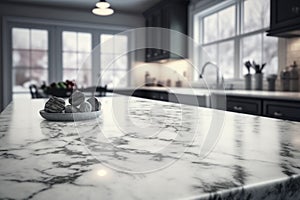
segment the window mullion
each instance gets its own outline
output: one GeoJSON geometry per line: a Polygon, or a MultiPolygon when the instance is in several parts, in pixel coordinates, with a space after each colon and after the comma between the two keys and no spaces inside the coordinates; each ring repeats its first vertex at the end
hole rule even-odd
{"type": "Polygon", "coordinates": [[[101,78],[100,74],[101,70],[100,65],[101,61],[100,50],[100,41],[99,32],[95,32],[97,31],[93,32],[92,33],[92,50],[91,54],[92,64],[92,85],[100,85],[101,83],[101,78]]]}

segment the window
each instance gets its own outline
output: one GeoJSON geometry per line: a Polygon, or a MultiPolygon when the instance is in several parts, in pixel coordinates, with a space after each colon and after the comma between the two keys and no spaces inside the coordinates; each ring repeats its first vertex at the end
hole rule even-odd
{"type": "Polygon", "coordinates": [[[127,51],[128,39],[127,35],[117,35],[115,30],[103,30],[92,28],[68,27],[57,25],[41,25],[33,22],[21,23],[14,21],[9,23],[9,28],[11,36],[11,41],[7,41],[7,45],[11,48],[6,51],[11,62],[13,93],[28,93],[30,84],[41,86],[44,82],[48,85],[54,82],[69,80],[75,80],[79,87],[90,87],[98,84],[101,85],[124,87],[128,86],[128,56],[127,51]],[[108,45],[104,45],[100,52],[96,51],[92,53],[92,48],[97,46],[102,42],[108,41],[108,45]],[[100,69],[101,74],[106,73],[98,83],[98,74],[100,69]],[[110,38],[114,38],[110,43],[110,38]]]}
{"type": "Polygon", "coordinates": [[[77,32],[63,31],[62,35],[63,35],[62,39],[63,43],[62,42],[63,50],[63,80],[75,80],[79,86],[91,86],[92,80],[92,71],[91,58],[90,54],[92,49],[91,33],[77,32]]]}
{"type": "Polygon", "coordinates": [[[48,30],[24,28],[12,28],[12,58],[13,80],[13,92],[21,92],[28,91],[29,84],[41,84],[43,81],[48,82],[48,30]]]}
{"type": "MultiPolygon", "coordinates": [[[[200,55],[203,59],[207,54],[210,61],[215,62],[220,68],[225,79],[237,79],[242,78],[246,71],[243,63],[248,60],[254,60],[259,64],[267,62],[267,66],[264,70],[265,74],[277,73],[278,65],[277,51],[278,39],[276,38],[266,36],[265,32],[268,28],[270,21],[270,1],[262,0],[232,0],[219,5],[219,6],[212,8],[210,12],[206,12],[206,14],[199,14],[199,20],[195,23],[201,23],[200,30],[202,34],[200,42],[203,50],[200,55]]],[[[199,63],[199,67],[203,64],[199,63]]]]}
{"type": "Polygon", "coordinates": [[[128,58],[127,54],[123,55],[121,54],[127,53],[127,44],[128,46],[127,36],[123,35],[100,34],[101,47],[100,45],[101,51],[100,59],[101,73],[101,81],[102,85],[107,85],[110,87],[123,87],[127,86],[128,70],[128,58]]]}

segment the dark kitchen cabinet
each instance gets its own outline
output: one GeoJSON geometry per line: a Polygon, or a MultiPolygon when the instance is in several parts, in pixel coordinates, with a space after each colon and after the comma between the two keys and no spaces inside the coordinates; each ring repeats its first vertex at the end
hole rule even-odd
{"type": "Polygon", "coordinates": [[[227,96],[227,111],[250,114],[268,117],[282,119],[287,120],[300,121],[300,101],[291,101],[282,99],[274,100],[273,100],[269,98],[250,98],[235,96],[227,96]]]}
{"type": "Polygon", "coordinates": [[[262,100],[258,99],[252,99],[239,97],[235,97],[227,96],[227,110],[229,111],[241,113],[257,115],[261,115],[262,113],[262,100]]]}
{"type": "Polygon", "coordinates": [[[168,99],[168,92],[164,91],[153,91],[147,90],[139,89],[134,91],[132,96],[144,98],[155,100],[166,101],[168,101],[169,97],[168,99]]]}
{"type": "Polygon", "coordinates": [[[300,121],[300,102],[296,102],[280,101],[275,101],[267,100],[265,101],[264,102],[264,110],[263,112],[264,116],[282,119],[294,120],[295,121],[300,121]]]}
{"type": "Polygon", "coordinates": [[[147,47],[145,57],[146,62],[152,62],[166,59],[187,58],[187,42],[185,37],[179,37],[183,34],[187,36],[188,25],[188,1],[184,0],[163,0],[143,13],[146,21],[146,27],[149,27],[146,37],[146,43],[147,47]],[[169,34],[171,33],[167,30],[170,29],[181,33],[181,34],[169,34]],[[163,29],[151,29],[150,27],[165,28],[163,29]]]}
{"type": "Polygon", "coordinates": [[[266,31],[269,33],[266,35],[270,36],[287,37],[287,38],[292,37],[300,36],[300,1],[298,0],[271,0],[271,17],[270,30],[266,31]]]}

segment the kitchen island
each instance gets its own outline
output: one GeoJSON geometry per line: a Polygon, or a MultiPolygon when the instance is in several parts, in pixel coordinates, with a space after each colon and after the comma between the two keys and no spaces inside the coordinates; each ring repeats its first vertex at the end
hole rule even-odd
{"type": "Polygon", "coordinates": [[[300,199],[300,123],[205,108],[144,99],[134,97],[115,96],[100,98],[102,105],[102,115],[94,120],[74,122],[53,122],[43,120],[38,113],[43,107],[46,100],[17,100],[10,104],[0,115],[0,199],[169,199],[300,199]]]}

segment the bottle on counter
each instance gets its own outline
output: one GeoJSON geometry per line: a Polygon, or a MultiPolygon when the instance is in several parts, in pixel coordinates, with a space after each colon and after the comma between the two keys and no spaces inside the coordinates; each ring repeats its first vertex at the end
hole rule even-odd
{"type": "Polygon", "coordinates": [[[281,81],[281,87],[282,91],[290,91],[290,74],[289,67],[284,67],[286,68],[282,70],[280,75],[281,81]]]}
{"type": "Polygon", "coordinates": [[[276,89],[276,83],[277,75],[276,74],[272,74],[267,76],[268,86],[268,90],[271,91],[275,91],[276,89]]]}
{"type": "Polygon", "coordinates": [[[291,65],[290,70],[290,91],[296,92],[300,89],[298,88],[299,82],[299,77],[297,63],[294,61],[293,65],[291,65]]]}
{"type": "Polygon", "coordinates": [[[145,86],[150,86],[148,85],[152,82],[151,81],[150,75],[148,71],[146,71],[145,76],[145,86]]]}
{"type": "Polygon", "coordinates": [[[167,87],[171,87],[171,79],[167,79],[166,84],[167,87]]]}

